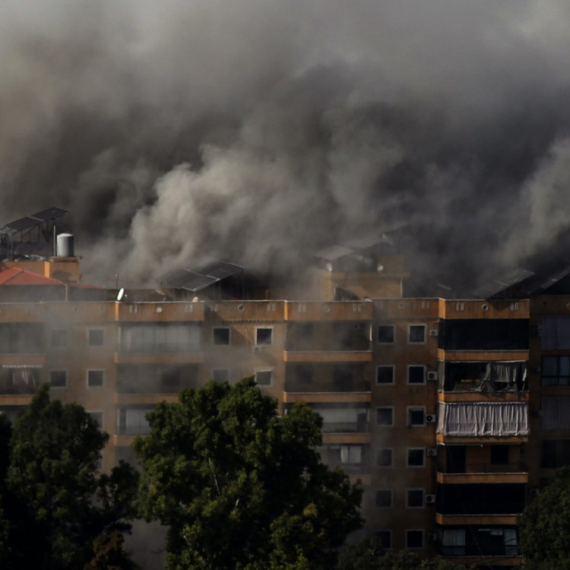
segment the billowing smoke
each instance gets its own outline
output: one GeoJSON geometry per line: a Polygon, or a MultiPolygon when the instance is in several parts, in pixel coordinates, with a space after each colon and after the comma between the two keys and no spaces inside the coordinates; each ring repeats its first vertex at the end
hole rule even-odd
{"type": "Polygon", "coordinates": [[[4,222],[54,204],[69,209],[87,274],[104,281],[119,273],[124,283],[148,282],[169,268],[217,257],[255,268],[293,268],[316,248],[397,221],[408,221],[414,269],[447,282],[469,282],[501,266],[523,264],[540,250],[551,250],[568,228],[566,183],[570,176],[569,90],[570,8],[565,0],[433,1],[245,0],[124,0],[115,3],[86,0],[8,0],[0,5],[0,191],[4,222]]]}

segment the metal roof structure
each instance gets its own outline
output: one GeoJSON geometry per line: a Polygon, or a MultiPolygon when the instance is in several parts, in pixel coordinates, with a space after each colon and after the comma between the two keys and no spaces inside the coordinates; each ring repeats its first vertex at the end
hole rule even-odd
{"type": "Polygon", "coordinates": [[[214,262],[197,269],[180,269],[172,271],[164,275],[160,280],[161,285],[168,289],[181,289],[192,292],[198,292],[203,289],[233,275],[243,272],[243,268],[237,265],[225,262],[214,262]]]}
{"type": "Polygon", "coordinates": [[[511,288],[519,284],[533,276],[533,272],[523,269],[515,269],[497,279],[490,281],[473,292],[476,297],[486,299],[496,297],[506,292],[506,290],[511,288]]]}
{"type": "Polygon", "coordinates": [[[46,209],[8,223],[0,228],[0,255],[11,256],[18,252],[20,246],[26,244],[35,248],[43,236],[46,243],[51,240],[53,229],[55,225],[55,220],[67,213],[67,210],[56,207],[51,207],[46,209]]]}

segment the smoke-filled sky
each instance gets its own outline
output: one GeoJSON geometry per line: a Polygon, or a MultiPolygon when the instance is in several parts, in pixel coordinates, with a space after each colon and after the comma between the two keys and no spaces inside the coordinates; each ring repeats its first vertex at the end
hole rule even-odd
{"type": "Polygon", "coordinates": [[[569,224],[570,136],[570,4],[565,0],[279,0],[49,0],[4,0],[0,5],[0,191],[3,223],[55,204],[68,209],[86,273],[101,280],[119,274],[126,283],[144,282],[177,265],[196,265],[209,256],[245,264],[247,268],[293,267],[314,250],[349,236],[379,229],[383,224],[409,220],[415,270],[449,281],[506,264],[529,264],[527,257],[560,246],[569,224]]]}

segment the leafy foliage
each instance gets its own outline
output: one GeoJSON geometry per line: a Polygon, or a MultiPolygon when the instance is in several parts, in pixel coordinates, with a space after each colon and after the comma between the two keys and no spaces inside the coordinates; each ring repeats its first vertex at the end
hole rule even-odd
{"type": "Polygon", "coordinates": [[[5,423],[0,424],[0,488],[4,513],[11,552],[5,555],[9,562],[1,568],[83,569],[84,565],[93,558],[93,541],[99,535],[117,530],[124,531],[131,527],[126,521],[134,515],[138,476],[132,467],[123,462],[108,475],[97,476],[100,453],[108,439],[108,435],[100,431],[97,424],[81,406],[54,401],[50,402],[47,384],[40,389],[25,412],[17,420],[11,434],[5,423]],[[33,548],[29,547],[33,535],[33,548]]]}
{"type": "Polygon", "coordinates": [[[465,566],[442,561],[422,559],[414,553],[407,551],[396,551],[384,549],[379,539],[375,537],[369,537],[355,544],[347,545],[342,551],[339,558],[338,570],[467,570],[465,566]]]}
{"type": "Polygon", "coordinates": [[[202,389],[182,391],[176,404],[160,404],[149,416],[151,435],[145,439],[138,438],[134,446],[144,468],[141,480],[141,504],[147,519],[157,519],[169,527],[167,564],[169,568],[232,570],[309,570],[334,567],[337,549],[348,534],[363,524],[358,511],[362,490],[353,486],[341,470],[332,471],[322,464],[315,448],[321,444],[321,418],[305,405],[296,406],[284,417],[277,416],[276,401],[263,395],[250,377],[234,385],[211,382],[202,389]]]}
{"type": "Polygon", "coordinates": [[[557,470],[553,479],[540,495],[524,509],[519,521],[519,544],[521,552],[525,560],[524,568],[530,570],[543,570],[555,568],[570,568],[570,468],[562,468],[557,470]]]}

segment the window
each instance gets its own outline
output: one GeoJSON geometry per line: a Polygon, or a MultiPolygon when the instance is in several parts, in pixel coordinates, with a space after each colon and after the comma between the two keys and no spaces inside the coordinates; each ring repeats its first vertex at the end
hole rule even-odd
{"type": "Polygon", "coordinates": [[[378,407],[376,410],[376,421],[377,425],[382,426],[393,426],[393,413],[394,409],[391,407],[378,407]]]}
{"type": "Polygon", "coordinates": [[[269,369],[262,370],[257,370],[255,373],[255,379],[257,384],[261,386],[271,386],[273,378],[273,370],[269,369]]]}
{"type": "Polygon", "coordinates": [[[104,329],[88,329],[88,345],[95,347],[104,346],[104,329]]]}
{"type": "Polygon", "coordinates": [[[424,508],[424,489],[407,489],[406,508],[424,508]]]}
{"type": "Polygon", "coordinates": [[[51,370],[50,373],[50,384],[52,388],[63,388],[67,387],[67,371],[63,370],[51,370]]]}
{"type": "Polygon", "coordinates": [[[426,339],[426,325],[409,325],[408,332],[408,344],[421,344],[425,343],[426,339]]]}
{"type": "Polygon", "coordinates": [[[121,435],[147,435],[151,432],[149,422],[146,416],[153,411],[153,408],[134,408],[124,409],[125,408],[118,410],[119,417],[118,430],[121,435]]]}
{"type": "Polygon", "coordinates": [[[87,412],[91,417],[97,424],[99,428],[99,429],[103,429],[103,412],[101,411],[89,411],[87,412]]]}
{"type": "Polygon", "coordinates": [[[200,323],[155,323],[151,324],[136,324],[120,325],[120,350],[124,352],[136,353],[190,352],[200,350],[202,335],[200,323]]]}
{"type": "Polygon", "coordinates": [[[407,467],[423,467],[425,462],[425,452],[424,448],[411,448],[407,450],[407,467]]]}
{"type": "Polygon", "coordinates": [[[230,345],[231,329],[228,327],[214,327],[213,330],[213,335],[212,337],[214,345],[230,345]]]}
{"type": "Polygon", "coordinates": [[[256,345],[263,346],[273,345],[273,328],[265,327],[258,327],[256,330],[256,345]]]}
{"type": "Polygon", "coordinates": [[[408,426],[426,426],[425,417],[425,407],[408,407],[408,426]]]}
{"type": "Polygon", "coordinates": [[[377,329],[377,335],[378,343],[383,344],[393,344],[395,337],[395,331],[393,325],[379,325],[377,329]]]}
{"type": "Polygon", "coordinates": [[[545,386],[570,386],[570,356],[542,356],[541,377],[541,384],[545,386]]]}
{"type": "Polygon", "coordinates": [[[68,339],[67,330],[51,330],[51,348],[63,348],[67,347],[68,339]]]}
{"type": "Polygon", "coordinates": [[[509,445],[494,445],[489,449],[491,450],[490,454],[491,464],[494,465],[505,465],[509,463],[509,445]]]}
{"type": "Polygon", "coordinates": [[[382,547],[386,549],[390,549],[392,546],[392,534],[390,530],[380,530],[375,533],[380,542],[382,547]]]}
{"type": "Polygon", "coordinates": [[[394,384],[394,366],[390,365],[381,365],[377,366],[376,375],[376,383],[379,385],[389,385],[394,384]]]}
{"type": "Polygon", "coordinates": [[[423,549],[423,530],[406,530],[406,549],[423,549]]]}
{"type": "Polygon", "coordinates": [[[87,370],[87,385],[89,388],[102,387],[104,383],[104,370],[87,370]]]}
{"type": "Polygon", "coordinates": [[[393,463],[393,450],[386,448],[381,448],[376,450],[376,465],[379,467],[392,467],[393,463]]]}
{"type": "Polygon", "coordinates": [[[425,384],[425,366],[421,365],[408,365],[408,384],[425,384]]]}
{"type": "Polygon", "coordinates": [[[380,508],[392,508],[392,490],[376,490],[376,506],[380,508]]]}
{"type": "Polygon", "coordinates": [[[216,382],[229,382],[230,378],[230,370],[228,369],[213,369],[212,372],[212,379],[216,382]]]}

